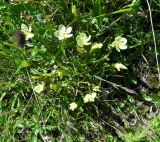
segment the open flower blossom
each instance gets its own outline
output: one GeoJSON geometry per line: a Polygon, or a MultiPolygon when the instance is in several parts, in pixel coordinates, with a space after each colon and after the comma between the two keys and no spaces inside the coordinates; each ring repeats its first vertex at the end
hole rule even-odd
{"type": "Polygon", "coordinates": [[[67,38],[69,38],[73,36],[73,34],[70,34],[72,30],[72,27],[70,27],[66,28],[65,26],[61,24],[60,26],[59,24],[58,30],[54,32],[54,34],[59,40],[63,40],[67,38]]]}
{"type": "Polygon", "coordinates": [[[123,37],[119,36],[118,36],[114,39],[116,40],[112,43],[112,47],[113,45],[119,53],[121,51],[119,50],[123,50],[127,49],[127,44],[126,46],[127,42],[127,39],[123,37]]]}
{"type": "Polygon", "coordinates": [[[76,38],[77,44],[79,47],[83,47],[85,45],[90,45],[91,43],[89,41],[91,38],[90,34],[88,38],[87,35],[84,33],[80,33],[76,38]]]}
{"type": "Polygon", "coordinates": [[[94,50],[102,48],[103,44],[101,43],[94,43],[91,48],[90,52],[94,51],[94,50]]]}
{"type": "Polygon", "coordinates": [[[69,104],[69,109],[73,111],[77,108],[78,105],[74,102],[73,102],[69,104]]]}
{"type": "Polygon", "coordinates": [[[97,94],[98,93],[94,92],[90,94],[86,94],[86,95],[83,100],[84,100],[84,103],[90,102],[94,102],[95,98],[97,94]]]}
{"type": "Polygon", "coordinates": [[[32,31],[32,29],[30,25],[29,27],[23,23],[21,25],[21,31],[24,33],[25,37],[26,40],[30,40],[29,39],[34,37],[34,34],[30,31],[32,31]]]}
{"type": "Polygon", "coordinates": [[[122,69],[127,69],[127,67],[120,63],[116,63],[115,66],[115,68],[119,71],[122,69]]]}

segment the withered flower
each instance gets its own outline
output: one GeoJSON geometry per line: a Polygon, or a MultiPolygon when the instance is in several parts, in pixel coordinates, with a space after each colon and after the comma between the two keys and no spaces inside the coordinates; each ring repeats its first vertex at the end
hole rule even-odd
{"type": "Polygon", "coordinates": [[[22,31],[18,30],[13,34],[13,36],[14,40],[17,46],[22,47],[24,47],[26,43],[25,35],[22,31]]]}
{"type": "Polygon", "coordinates": [[[23,22],[28,24],[32,22],[33,20],[33,15],[32,17],[28,11],[23,11],[22,13],[21,11],[20,18],[23,22]]]}

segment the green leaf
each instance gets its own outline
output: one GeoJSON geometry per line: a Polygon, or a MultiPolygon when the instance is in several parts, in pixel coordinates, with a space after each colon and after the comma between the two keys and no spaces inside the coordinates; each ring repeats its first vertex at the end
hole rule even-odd
{"type": "Polygon", "coordinates": [[[32,52],[32,56],[38,55],[36,54],[39,52],[39,48],[37,46],[35,47],[34,48],[32,52]]]}
{"type": "Polygon", "coordinates": [[[24,68],[30,66],[28,62],[25,60],[24,60],[20,62],[20,68],[24,68]]]}
{"type": "Polygon", "coordinates": [[[61,84],[50,84],[50,89],[55,90],[53,91],[58,92],[59,91],[61,86],[59,85],[61,84]]]}
{"type": "Polygon", "coordinates": [[[149,96],[145,96],[147,95],[143,96],[143,98],[147,101],[152,101],[152,98],[149,96]]]}
{"type": "Polygon", "coordinates": [[[116,14],[121,13],[128,12],[132,10],[132,8],[124,8],[126,9],[122,9],[112,12],[112,14],[116,14]]]}

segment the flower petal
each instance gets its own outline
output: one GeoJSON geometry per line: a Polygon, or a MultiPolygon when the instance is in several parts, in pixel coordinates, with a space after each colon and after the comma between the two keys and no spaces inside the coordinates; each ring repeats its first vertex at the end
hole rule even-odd
{"type": "Polygon", "coordinates": [[[127,67],[120,63],[116,63],[115,66],[115,68],[119,71],[122,69],[127,69],[127,67]]]}
{"type": "Polygon", "coordinates": [[[28,30],[28,26],[26,24],[22,23],[21,26],[21,30],[28,30]]]}
{"type": "Polygon", "coordinates": [[[70,34],[66,35],[66,38],[69,38],[73,36],[73,34],[70,34]]]}
{"type": "Polygon", "coordinates": [[[116,49],[119,53],[120,52],[120,48],[118,47],[116,47],[116,49]]]}
{"type": "Polygon", "coordinates": [[[44,89],[45,85],[44,83],[40,84],[37,84],[39,85],[35,86],[33,90],[37,93],[41,93],[44,89]]]}
{"type": "Polygon", "coordinates": [[[30,33],[26,35],[26,40],[30,39],[30,38],[34,37],[34,34],[30,33]]]}
{"type": "Polygon", "coordinates": [[[92,47],[91,46],[91,51],[93,51],[93,50],[101,48],[103,45],[102,43],[94,43],[92,47]]]}
{"type": "Polygon", "coordinates": [[[88,42],[85,42],[82,44],[86,45],[90,45],[92,43],[88,42]]]}
{"type": "Polygon", "coordinates": [[[71,33],[72,29],[72,27],[68,27],[66,30],[66,33],[69,34],[71,33]]]}
{"type": "Polygon", "coordinates": [[[119,49],[123,50],[127,49],[127,45],[119,45],[119,49]]]}
{"type": "Polygon", "coordinates": [[[33,37],[34,37],[34,34],[28,31],[24,30],[22,30],[25,35],[26,40],[28,40],[33,37]]]}
{"type": "Polygon", "coordinates": [[[121,36],[121,44],[125,45],[127,43],[127,39],[126,38],[122,38],[121,36]]]}
{"type": "Polygon", "coordinates": [[[79,36],[82,37],[86,37],[88,36],[84,33],[80,33],[79,36]]]}
{"type": "Polygon", "coordinates": [[[61,24],[62,25],[59,25],[58,29],[60,30],[58,31],[65,32],[66,31],[66,27],[65,26],[61,24]]]}
{"type": "Polygon", "coordinates": [[[83,47],[83,45],[82,41],[78,40],[77,43],[77,44],[79,47],[83,47]]]}
{"type": "Polygon", "coordinates": [[[29,25],[28,31],[31,32],[32,31],[32,27],[30,26],[29,25]]]}
{"type": "Polygon", "coordinates": [[[91,39],[91,35],[89,35],[88,39],[86,36],[86,40],[87,42],[91,39]]]}
{"type": "Polygon", "coordinates": [[[54,34],[58,39],[59,33],[59,31],[56,31],[55,30],[54,34]]]}
{"type": "Polygon", "coordinates": [[[93,102],[95,98],[97,94],[98,93],[94,92],[90,95],[92,95],[93,102]]]}
{"type": "Polygon", "coordinates": [[[121,36],[117,36],[115,39],[115,41],[119,41],[122,37],[121,36]]]}

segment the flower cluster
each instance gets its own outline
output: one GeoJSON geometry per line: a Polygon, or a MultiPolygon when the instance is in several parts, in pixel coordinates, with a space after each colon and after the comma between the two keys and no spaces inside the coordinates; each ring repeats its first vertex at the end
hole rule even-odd
{"type": "MultiPolygon", "coordinates": [[[[72,27],[64,27],[66,26],[62,25],[63,24],[59,25],[58,30],[54,32],[54,34],[60,41],[63,40],[64,40],[73,36],[73,34],[71,34],[72,30],[72,27]]],[[[91,35],[87,36],[86,33],[82,32],[78,34],[76,38],[77,46],[81,48],[82,48],[85,46],[91,45],[90,39],[91,41],[91,35]]],[[[119,36],[118,35],[112,43],[112,47],[115,47],[118,52],[120,52],[120,50],[124,50],[127,49],[127,39],[123,37],[119,36]]],[[[92,92],[85,95],[83,99],[84,103],[93,102],[94,102],[97,95],[97,92],[100,92],[100,90],[99,86],[95,86],[92,91],[92,92]]],[[[25,35],[25,39],[28,40],[33,37],[34,37],[34,34],[31,32],[32,30],[31,26],[28,27],[27,25],[23,24],[21,24],[21,30],[24,34],[25,35]]],[[[42,84],[38,84],[38,85],[34,87],[34,91],[37,93],[41,93],[45,88],[45,84],[43,82],[42,84]]],[[[93,43],[90,49],[90,53],[94,51],[95,50],[102,48],[103,44],[101,43],[93,43]]],[[[117,63],[113,66],[119,71],[121,71],[123,69],[127,69],[127,67],[120,63],[117,63]]],[[[74,111],[78,106],[76,102],[73,102],[69,104],[69,109],[72,111],[74,111]]]]}
{"type": "MultiPolygon", "coordinates": [[[[72,27],[68,27],[67,29],[64,25],[59,25],[58,30],[54,32],[54,34],[59,40],[63,40],[69,38],[73,36],[73,34],[71,34],[72,30],[72,27]]],[[[78,47],[82,48],[82,47],[86,46],[91,45],[90,38],[91,40],[91,35],[87,36],[86,33],[82,32],[83,33],[79,33],[76,38],[76,40],[78,47]]],[[[91,48],[90,52],[94,51],[95,49],[99,49],[104,45],[101,43],[94,43],[91,48]]]]}
{"type": "MultiPolygon", "coordinates": [[[[114,46],[119,53],[121,51],[119,50],[123,50],[127,49],[127,44],[126,46],[127,42],[127,39],[123,37],[119,36],[117,36],[112,44],[113,48],[114,46]]],[[[120,63],[117,63],[114,65],[117,70],[120,71],[122,69],[127,69],[127,67],[120,63]]]]}
{"type": "MultiPolygon", "coordinates": [[[[82,32],[77,35],[76,40],[78,48],[78,50],[80,53],[84,53],[84,46],[92,45],[90,49],[90,53],[91,53],[96,50],[102,48],[103,44],[101,43],[96,43],[92,44],[90,41],[91,39],[91,35],[87,36],[86,33],[82,32]]],[[[70,33],[72,32],[72,27],[67,27],[67,29],[64,25],[60,25],[58,28],[58,30],[54,32],[54,34],[59,40],[63,40],[69,38],[73,36],[74,35],[70,33]]],[[[112,43],[111,46],[116,48],[117,51],[120,52],[120,50],[124,50],[127,49],[127,39],[123,37],[119,36],[118,35],[112,43]]],[[[94,102],[97,95],[97,92],[100,92],[100,90],[99,86],[95,86],[92,91],[92,92],[85,95],[83,99],[84,103],[93,102],[94,102]]],[[[119,71],[121,71],[123,69],[127,69],[127,67],[120,63],[117,63],[113,66],[119,71]]],[[[73,111],[78,107],[77,103],[73,102],[69,104],[69,109],[73,111]]]]}

